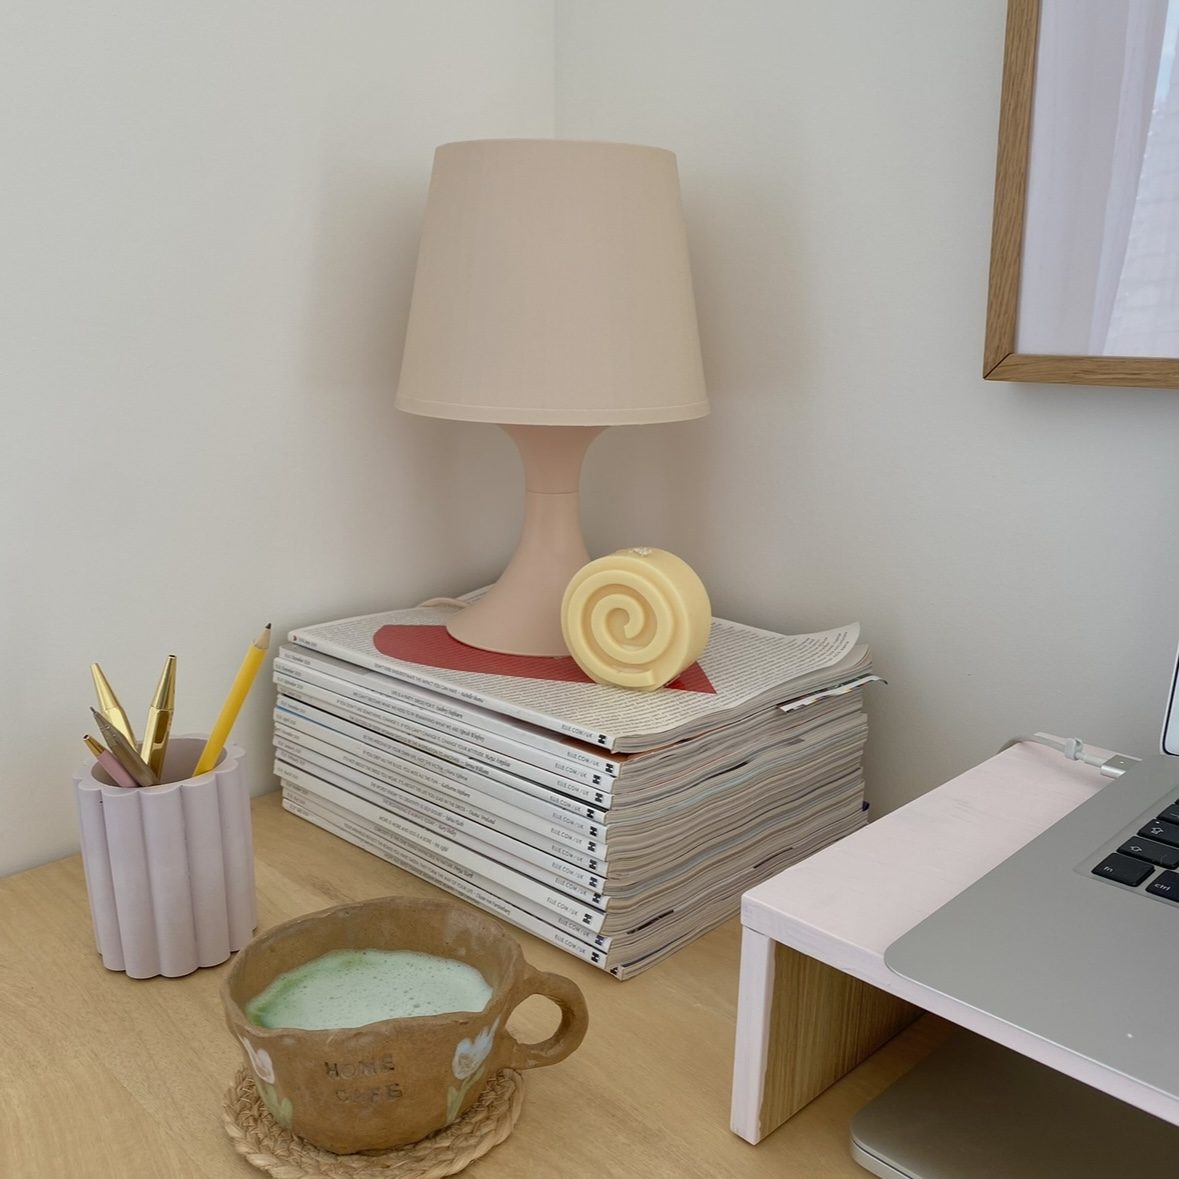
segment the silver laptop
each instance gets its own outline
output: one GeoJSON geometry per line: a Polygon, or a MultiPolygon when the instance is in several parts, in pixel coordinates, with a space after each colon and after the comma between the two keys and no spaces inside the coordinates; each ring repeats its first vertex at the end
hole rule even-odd
{"type": "Polygon", "coordinates": [[[1159,756],[1138,763],[895,942],[884,954],[887,967],[899,974],[1179,1099],[1179,1023],[1175,981],[1179,976],[1179,757],[1159,756]]]}
{"type": "Polygon", "coordinates": [[[851,1129],[851,1156],[868,1172],[886,1179],[1122,1179],[1128,1176],[1174,1176],[1179,1155],[1179,1129],[1026,1057],[964,1030],[959,1031],[855,1115],[851,1129]]]}

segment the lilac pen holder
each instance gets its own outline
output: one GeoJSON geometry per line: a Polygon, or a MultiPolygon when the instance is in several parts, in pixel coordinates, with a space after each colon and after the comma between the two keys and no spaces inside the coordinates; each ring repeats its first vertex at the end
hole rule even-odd
{"type": "Polygon", "coordinates": [[[116,786],[96,762],[79,769],[74,776],[84,868],[98,951],[106,968],[135,978],[176,977],[222,962],[248,942],[257,923],[249,796],[243,771],[244,753],[240,747],[227,745],[213,771],[189,778],[206,740],[202,735],[171,738],[159,786],[129,789],[116,786]]]}

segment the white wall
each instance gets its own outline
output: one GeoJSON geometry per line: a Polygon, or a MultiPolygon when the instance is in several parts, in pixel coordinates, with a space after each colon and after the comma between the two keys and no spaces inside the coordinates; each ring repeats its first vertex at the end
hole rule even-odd
{"type": "MultiPolygon", "coordinates": [[[[6,421],[0,432],[0,657],[0,873],[65,852],[77,844],[68,775],[83,761],[91,659],[101,661],[134,713],[142,712],[165,654],[180,656],[179,731],[210,724],[246,643],[265,620],[277,628],[447,593],[494,575],[510,546],[503,516],[518,506],[516,458],[496,431],[396,416],[391,403],[431,148],[451,138],[554,133],[564,136],[635,140],[670,147],[680,155],[713,416],[695,424],[611,430],[591,448],[583,486],[591,550],[647,541],[679,552],[703,574],[719,614],[778,629],[815,628],[859,618],[890,686],[871,693],[870,796],[892,807],[986,756],[1011,734],[1041,727],[1140,753],[1154,748],[1179,622],[1179,551],[1170,543],[1179,447],[1179,392],[985,384],[980,373],[1004,0],[804,3],[800,0],[556,0],[538,0],[162,5],[153,0],[44,5],[10,0],[0,16],[0,390],[6,421]]],[[[252,753],[255,788],[269,787],[270,687],[260,683],[236,733],[252,753]]]]}
{"type": "MultiPolygon", "coordinates": [[[[201,5],[122,0],[100,5],[9,0],[0,12],[0,546],[0,874],[77,847],[70,773],[87,759],[80,735],[92,729],[89,662],[101,662],[138,726],[166,654],[179,656],[178,732],[210,726],[246,646],[267,620],[281,633],[299,623],[402,603],[492,574],[500,555],[498,516],[516,490],[509,446],[488,429],[414,420],[391,407],[432,148],[454,138],[553,134],[553,11],[551,0],[354,0],[346,5],[298,0],[205,0],[201,5]]],[[[268,766],[272,688],[258,683],[235,732],[248,751],[255,790],[274,786],[268,766]]]]}
{"type": "Polygon", "coordinates": [[[591,551],[640,542],[672,548],[694,564],[712,591],[716,613],[777,629],[811,629],[859,618],[890,686],[870,692],[869,794],[880,809],[905,801],[990,754],[1010,735],[1042,728],[1137,753],[1154,752],[1179,628],[1179,548],[1172,543],[1179,474],[1179,392],[983,383],[981,363],[1005,1],[841,0],[836,3],[682,0],[557,0],[557,135],[647,142],[679,153],[713,415],[689,426],[609,432],[591,450],[584,480],[591,551]]]}

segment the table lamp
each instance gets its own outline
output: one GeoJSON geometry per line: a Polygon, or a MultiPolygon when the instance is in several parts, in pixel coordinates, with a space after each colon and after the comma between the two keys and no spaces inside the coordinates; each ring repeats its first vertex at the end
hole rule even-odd
{"type": "Polygon", "coordinates": [[[488,140],[445,144],[436,150],[423,226],[396,403],[404,411],[436,417],[498,424],[515,440],[525,474],[524,522],[515,553],[495,585],[484,596],[451,617],[450,636],[477,648],[519,655],[565,655],[560,620],[561,595],[573,574],[589,560],[579,524],[579,486],[582,461],[590,442],[607,426],[664,422],[698,417],[708,413],[675,155],[663,149],[637,145],[561,140],[488,140]]]}

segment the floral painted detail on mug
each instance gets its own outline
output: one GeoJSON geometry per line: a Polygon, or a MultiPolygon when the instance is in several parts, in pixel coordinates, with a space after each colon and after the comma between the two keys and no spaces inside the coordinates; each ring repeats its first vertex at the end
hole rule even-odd
{"type": "Polygon", "coordinates": [[[457,1079],[464,1080],[474,1073],[489,1055],[500,1020],[497,1018],[492,1025],[486,1028],[473,1039],[462,1039],[455,1050],[452,1065],[452,1071],[457,1079]]]}
{"type": "Polygon", "coordinates": [[[246,1051],[252,1068],[258,1078],[262,1081],[273,1085],[276,1079],[270,1054],[264,1049],[257,1051],[245,1037],[238,1037],[246,1051]]]}
{"type": "Polygon", "coordinates": [[[279,1099],[275,1085],[276,1078],[271,1057],[265,1049],[257,1049],[244,1037],[239,1036],[257,1080],[256,1087],[267,1108],[278,1124],[287,1130],[291,1129],[293,1117],[293,1107],[289,1098],[279,1099]]]}
{"type": "Polygon", "coordinates": [[[293,1107],[290,1098],[283,1098],[280,1102],[276,1089],[272,1084],[261,1082],[256,1086],[267,1108],[277,1123],[283,1128],[289,1131],[292,1127],[293,1115],[293,1107]]]}
{"type": "Polygon", "coordinates": [[[453,1122],[457,1117],[467,1093],[483,1074],[483,1066],[491,1050],[500,1020],[498,1018],[473,1039],[463,1039],[456,1047],[452,1063],[452,1070],[456,1079],[462,1082],[461,1086],[449,1088],[447,1106],[447,1124],[453,1122]]]}

